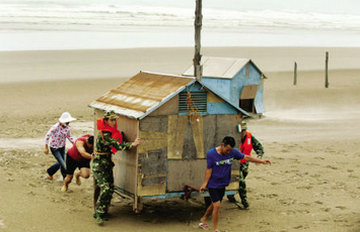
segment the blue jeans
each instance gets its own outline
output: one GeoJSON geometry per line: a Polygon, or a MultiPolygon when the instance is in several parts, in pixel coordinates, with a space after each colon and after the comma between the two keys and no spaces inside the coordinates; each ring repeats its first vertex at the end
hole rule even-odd
{"type": "Polygon", "coordinates": [[[66,166],[64,158],[65,154],[65,147],[58,148],[54,148],[50,147],[50,149],[57,162],[47,169],[49,176],[53,176],[59,169],[60,168],[63,178],[67,177],[66,176],[66,166]]]}

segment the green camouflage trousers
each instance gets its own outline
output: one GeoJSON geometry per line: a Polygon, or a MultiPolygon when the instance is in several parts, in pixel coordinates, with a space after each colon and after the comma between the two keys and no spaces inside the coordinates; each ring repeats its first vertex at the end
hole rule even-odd
{"type": "Polygon", "coordinates": [[[110,204],[114,190],[114,186],[113,169],[114,164],[111,159],[111,155],[99,155],[95,154],[95,157],[93,161],[92,167],[92,171],[97,185],[100,189],[100,193],[96,203],[95,210],[95,217],[99,217],[103,218],[104,214],[106,214],[110,205],[110,204]]]}
{"type": "Polygon", "coordinates": [[[239,174],[239,190],[238,188],[239,195],[241,199],[242,204],[246,207],[250,204],[248,204],[247,195],[246,184],[245,179],[248,174],[249,161],[244,163],[240,163],[239,174]]]}

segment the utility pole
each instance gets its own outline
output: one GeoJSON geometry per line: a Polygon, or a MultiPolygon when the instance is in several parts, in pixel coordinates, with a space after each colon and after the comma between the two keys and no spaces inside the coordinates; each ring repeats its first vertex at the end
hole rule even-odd
{"type": "Polygon", "coordinates": [[[201,48],[201,38],[202,18],[202,0],[196,0],[195,19],[194,25],[195,31],[195,52],[193,60],[194,72],[194,77],[195,75],[197,81],[201,81],[202,75],[202,67],[200,64],[201,60],[201,56],[200,52],[201,48]]]}

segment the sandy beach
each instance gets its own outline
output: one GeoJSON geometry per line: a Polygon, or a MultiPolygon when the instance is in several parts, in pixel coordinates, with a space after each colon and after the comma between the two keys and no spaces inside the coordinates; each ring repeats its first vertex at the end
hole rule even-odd
{"type": "MultiPolygon", "coordinates": [[[[266,74],[264,95],[266,112],[262,118],[248,120],[249,131],[264,145],[266,158],[273,162],[272,166],[251,165],[247,181],[250,210],[244,211],[224,199],[220,214],[220,231],[280,232],[303,231],[317,232],[321,231],[360,232],[360,48],[274,47],[203,48],[202,55],[210,56],[248,57],[266,74]],[[329,68],[329,89],[324,88],[325,51],[330,53],[329,68]],[[293,74],[294,62],[298,62],[298,84],[293,86],[293,74]]],[[[92,216],[92,177],[79,186],[72,182],[67,193],[61,193],[62,179],[58,172],[52,181],[47,179],[46,170],[55,160],[52,155],[43,154],[43,139],[49,127],[55,123],[62,112],[68,111],[79,120],[71,124],[74,137],[93,132],[93,112],[87,105],[93,100],[141,70],[166,73],[181,74],[192,64],[193,48],[137,48],[133,49],[101,50],[34,51],[0,52],[0,128],[0,232],[30,231],[43,232],[52,230],[63,231],[200,231],[197,224],[205,209],[201,198],[196,198],[187,202],[179,199],[147,200],[143,212],[139,215],[133,214],[131,202],[114,194],[110,213],[112,218],[102,227],[97,226],[92,216]]]]}

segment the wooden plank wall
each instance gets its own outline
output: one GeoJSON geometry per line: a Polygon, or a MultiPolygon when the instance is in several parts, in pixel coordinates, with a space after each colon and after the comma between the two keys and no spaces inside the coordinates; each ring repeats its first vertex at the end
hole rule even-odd
{"type": "MultiPolygon", "coordinates": [[[[136,189],[137,169],[137,148],[133,148],[125,151],[120,151],[115,154],[113,159],[115,164],[114,171],[114,184],[122,189],[126,190],[128,192],[135,194],[136,189]]],[[[128,141],[134,141],[138,135],[138,130],[139,124],[138,120],[122,116],[119,116],[118,123],[118,130],[123,131],[128,141]]]]}
{"type": "Polygon", "coordinates": [[[148,116],[141,120],[139,125],[140,137],[142,139],[142,143],[139,147],[138,153],[139,157],[138,164],[138,171],[137,190],[139,196],[161,195],[166,193],[166,183],[167,147],[167,140],[168,116],[155,115],[157,116],[148,116]]]}
{"type": "MultiPolygon", "coordinates": [[[[171,192],[176,191],[182,191],[185,184],[186,185],[190,185],[199,188],[203,180],[206,167],[206,159],[205,154],[210,149],[221,144],[222,140],[225,136],[233,136],[237,142],[236,148],[239,148],[240,135],[236,129],[236,125],[240,123],[242,118],[241,115],[205,115],[201,117],[203,122],[203,145],[204,155],[202,160],[197,157],[197,150],[194,141],[194,131],[190,121],[188,119],[184,140],[182,160],[168,160],[167,187],[167,191],[171,192]]],[[[227,189],[236,190],[238,187],[239,162],[235,161],[232,167],[232,182],[227,189]]]]}

